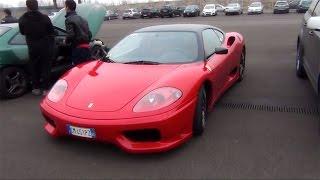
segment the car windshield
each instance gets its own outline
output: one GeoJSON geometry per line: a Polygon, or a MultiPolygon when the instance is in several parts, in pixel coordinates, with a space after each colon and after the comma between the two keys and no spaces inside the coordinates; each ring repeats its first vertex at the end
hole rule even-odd
{"type": "Polygon", "coordinates": [[[194,6],[188,6],[187,5],[186,10],[193,10],[194,8],[194,6]]]}
{"type": "Polygon", "coordinates": [[[0,27],[0,36],[1,36],[7,32],[7,31],[11,29],[8,27],[0,27]]]}
{"type": "Polygon", "coordinates": [[[281,5],[281,6],[289,4],[286,2],[280,1],[282,2],[277,2],[276,5],[281,5]]]}
{"type": "Polygon", "coordinates": [[[208,5],[207,7],[206,5],[204,9],[214,9],[215,8],[214,5],[208,5]]]}
{"type": "Polygon", "coordinates": [[[141,11],[145,12],[149,12],[151,10],[149,9],[144,9],[141,11]]]}
{"type": "Polygon", "coordinates": [[[163,63],[167,64],[174,63],[185,63],[194,61],[198,59],[199,52],[198,51],[198,42],[196,33],[190,32],[143,32],[141,33],[135,33],[128,36],[122,40],[115,46],[112,48],[108,54],[108,58],[115,62],[122,63],[128,63],[138,61],[150,61],[158,63],[163,63]]]}
{"type": "Polygon", "coordinates": [[[132,11],[130,10],[125,10],[124,12],[126,13],[130,13],[132,11]]]}
{"type": "Polygon", "coordinates": [[[261,3],[253,3],[249,6],[252,7],[260,7],[261,5],[261,3]]]}
{"type": "Polygon", "coordinates": [[[228,7],[238,7],[238,4],[234,3],[230,4],[228,4],[228,7]]]}
{"type": "Polygon", "coordinates": [[[301,3],[301,5],[308,6],[313,2],[310,0],[303,0],[301,3]]]}

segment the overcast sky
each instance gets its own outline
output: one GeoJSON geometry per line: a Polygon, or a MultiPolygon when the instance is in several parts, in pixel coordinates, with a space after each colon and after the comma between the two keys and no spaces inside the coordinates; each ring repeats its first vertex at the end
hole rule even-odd
{"type": "MultiPolygon", "coordinates": [[[[16,6],[23,5],[25,1],[26,0],[0,0],[0,4],[8,5],[10,6],[14,6],[14,7],[16,6]]],[[[98,1],[96,2],[107,3],[112,3],[112,2],[116,4],[117,4],[122,1],[120,0],[91,0],[92,1],[90,2],[94,2],[98,1]]],[[[148,0],[128,0],[128,2],[145,2],[148,0]]],[[[52,2],[52,0],[39,0],[37,1],[48,2],[52,2]]],[[[60,1],[62,0],[58,0],[56,1],[60,1]]],[[[90,1],[90,0],[88,0],[86,1],[90,1]]]]}

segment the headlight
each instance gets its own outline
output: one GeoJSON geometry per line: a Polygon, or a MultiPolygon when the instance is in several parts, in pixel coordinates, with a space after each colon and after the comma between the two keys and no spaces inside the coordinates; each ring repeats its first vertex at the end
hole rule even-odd
{"type": "Polygon", "coordinates": [[[163,88],[159,88],[152,91],[146,95],[137,103],[133,109],[134,112],[143,112],[154,111],[163,108],[172,104],[182,97],[182,92],[178,89],[171,87],[161,87],[163,88]]]}
{"type": "Polygon", "coordinates": [[[63,98],[68,87],[67,81],[60,79],[62,80],[58,80],[52,88],[49,93],[47,97],[50,101],[57,103],[58,102],[63,98]]]}

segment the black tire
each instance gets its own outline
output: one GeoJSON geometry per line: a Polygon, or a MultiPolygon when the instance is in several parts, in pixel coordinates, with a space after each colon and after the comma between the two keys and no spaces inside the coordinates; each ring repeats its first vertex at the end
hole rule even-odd
{"type": "Polygon", "coordinates": [[[193,125],[193,133],[195,136],[199,136],[203,134],[206,124],[208,115],[207,106],[207,96],[204,87],[201,87],[200,91],[199,91],[195,113],[193,125]]]}
{"type": "Polygon", "coordinates": [[[303,59],[304,55],[303,48],[299,42],[297,49],[296,62],[296,75],[300,78],[306,78],[306,74],[305,69],[303,65],[303,59]]]}
{"type": "Polygon", "coordinates": [[[8,67],[6,68],[1,70],[0,73],[0,98],[10,99],[11,98],[16,98],[22,96],[27,91],[28,85],[28,80],[27,76],[25,72],[22,68],[16,67],[8,67]]]}
{"type": "Polygon", "coordinates": [[[244,79],[246,64],[246,57],[245,57],[246,55],[244,51],[243,51],[240,58],[239,73],[239,82],[240,82],[244,79]]]}

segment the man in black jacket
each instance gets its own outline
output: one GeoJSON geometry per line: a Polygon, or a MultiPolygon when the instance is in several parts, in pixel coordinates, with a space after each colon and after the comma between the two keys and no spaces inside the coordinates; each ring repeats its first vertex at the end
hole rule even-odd
{"type": "Polygon", "coordinates": [[[28,46],[29,54],[29,62],[33,88],[32,93],[35,95],[47,94],[46,93],[49,87],[49,83],[51,70],[51,65],[53,56],[54,40],[54,28],[49,17],[45,15],[38,11],[38,4],[37,0],[27,0],[26,3],[28,10],[19,20],[20,33],[26,37],[26,41],[28,46]]]}
{"type": "Polygon", "coordinates": [[[1,20],[1,24],[12,23],[17,23],[18,21],[14,16],[13,18],[11,11],[8,9],[4,9],[3,13],[4,12],[5,13],[5,17],[1,20]]]}
{"type": "Polygon", "coordinates": [[[92,37],[88,24],[88,22],[76,13],[76,4],[74,0],[66,0],[65,2],[66,16],[65,24],[67,33],[66,42],[66,44],[71,46],[72,49],[71,60],[74,65],[77,65],[87,60],[91,59],[91,55],[89,47],[89,43],[92,37]]]}

